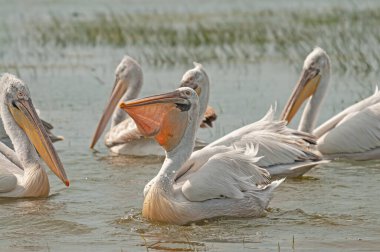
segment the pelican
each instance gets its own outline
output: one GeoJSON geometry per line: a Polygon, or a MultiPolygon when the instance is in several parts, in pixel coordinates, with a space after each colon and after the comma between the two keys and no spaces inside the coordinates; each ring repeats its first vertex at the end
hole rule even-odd
{"type": "Polygon", "coordinates": [[[315,129],[321,105],[326,94],[330,76],[330,61],[329,57],[325,51],[318,47],[309,54],[305,60],[301,76],[292,94],[281,115],[281,119],[290,122],[305,100],[309,98],[303,113],[298,130],[311,133],[317,137],[317,150],[326,158],[332,159],[337,158],[345,158],[357,160],[380,159],[380,93],[377,88],[373,95],[347,108],[315,129]]]}
{"type": "Polygon", "coordinates": [[[257,156],[257,148],[253,146],[247,146],[243,148],[229,146],[222,154],[218,153],[210,154],[207,161],[196,170],[186,171],[179,180],[178,172],[188,159],[193,151],[196,130],[199,126],[199,113],[200,105],[196,91],[188,87],[181,87],[176,91],[127,102],[120,105],[134,120],[141,133],[145,136],[154,138],[166,151],[166,158],[154,182],[146,193],[143,205],[142,215],[149,220],[182,225],[187,223],[221,216],[236,217],[252,217],[264,215],[274,190],[284,180],[269,181],[270,174],[255,163],[261,158],[257,156]]]}
{"type": "MultiPolygon", "coordinates": [[[[197,170],[201,167],[208,161],[210,157],[218,153],[222,155],[226,151],[233,147],[238,147],[243,148],[248,145],[258,146],[258,156],[263,157],[257,161],[257,165],[267,170],[272,178],[292,178],[299,177],[303,175],[316,165],[328,163],[328,160],[322,160],[321,156],[310,150],[315,144],[315,139],[312,135],[291,129],[286,126],[286,121],[282,121],[274,120],[275,109],[270,108],[266,115],[260,120],[237,129],[207,145],[201,149],[194,152],[177,173],[178,179],[185,173],[189,174],[197,170]]],[[[202,104],[207,104],[208,100],[208,95],[203,94],[204,91],[208,92],[208,86],[201,82],[198,84],[186,85],[186,82],[182,81],[180,86],[188,86],[195,90],[199,96],[199,101],[200,109],[202,109],[202,104]]],[[[156,176],[144,187],[144,195],[146,195],[152,185],[155,184],[156,176]]],[[[204,105],[203,109],[206,109],[204,105]]]]}
{"type": "Polygon", "coordinates": [[[21,80],[10,74],[3,74],[0,79],[0,112],[2,121],[6,132],[13,144],[15,152],[2,143],[0,145],[0,197],[44,197],[48,196],[50,188],[47,174],[41,163],[39,154],[50,169],[63,181],[66,186],[70,186],[62,164],[33,105],[28,88],[21,80]]]}
{"type": "MultiPolygon", "coordinates": [[[[104,112],[99,122],[89,148],[93,148],[107,125],[108,122],[112,115],[112,121],[110,130],[105,137],[105,145],[110,148],[111,152],[130,155],[139,156],[156,155],[161,156],[165,155],[163,148],[156,143],[153,138],[147,138],[142,135],[135,123],[128,115],[117,106],[120,102],[130,100],[136,98],[140,92],[143,81],[143,74],[140,66],[135,60],[126,55],[116,69],[115,74],[115,81],[111,96],[104,112]]],[[[202,98],[204,102],[200,111],[200,117],[204,118],[202,127],[208,126],[212,126],[212,121],[216,119],[215,112],[210,108],[207,109],[209,94],[209,81],[206,73],[200,64],[195,63],[195,68],[186,72],[182,78],[181,85],[188,86],[192,86],[197,85],[202,86],[202,98]],[[207,114],[206,118],[203,117],[206,112],[207,114]]],[[[197,147],[203,147],[205,144],[199,141],[197,147]]]]}

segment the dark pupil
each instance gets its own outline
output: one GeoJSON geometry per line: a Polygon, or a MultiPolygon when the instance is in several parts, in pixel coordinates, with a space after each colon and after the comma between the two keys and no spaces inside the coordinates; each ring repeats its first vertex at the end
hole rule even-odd
{"type": "Polygon", "coordinates": [[[191,105],[189,104],[181,104],[177,103],[176,106],[178,108],[182,111],[188,111],[190,109],[191,105]]]}

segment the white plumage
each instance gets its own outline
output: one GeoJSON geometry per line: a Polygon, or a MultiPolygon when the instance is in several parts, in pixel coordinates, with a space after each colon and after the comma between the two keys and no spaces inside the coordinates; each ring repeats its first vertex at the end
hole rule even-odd
{"type": "Polygon", "coordinates": [[[257,165],[266,169],[272,177],[297,177],[302,175],[316,165],[327,162],[320,159],[322,158],[309,150],[309,147],[315,143],[315,139],[311,135],[290,129],[286,126],[286,122],[282,121],[274,120],[274,116],[275,110],[271,108],[261,120],[242,127],[209,144],[204,148],[193,153],[189,159],[179,171],[178,178],[185,172],[190,172],[195,171],[205,163],[207,162],[210,157],[218,153],[225,153],[230,151],[231,147],[243,149],[247,146],[257,146],[257,156],[263,157],[257,160],[257,165]]]}
{"type": "Polygon", "coordinates": [[[324,97],[327,93],[327,87],[329,83],[330,69],[330,60],[325,51],[320,48],[315,48],[306,58],[300,79],[282,114],[282,119],[290,121],[301,105],[303,101],[309,98],[301,119],[299,130],[314,134],[317,138],[317,147],[320,153],[326,158],[346,158],[360,160],[376,159],[380,158],[380,94],[377,87],[373,95],[347,108],[316,128],[316,123],[324,97]]]}
{"type": "Polygon", "coordinates": [[[351,159],[361,160],[376,159],[380,158],[380,93],[378,91],[373,95],[345,110],[350,110],[353,112],[345,111],[341,112],[335,117],[329,120],[314,131],[318,139],[318,150],[326,156],[333,158],[338,157],[353,158],[351,159]],[[374,103],[373,106],[369,104],[374,103]]]}
{"type": "Polygon", "coordinates": [[[181,188],[183,195],[190,201],[202,201],[210,199],[225,198],[231,198],[240,199],[244,198],[244,192],[246,191],[258,189],[257,185],[262,185],[269,184],[269,173],[264,169],[257,166],[257,162],[260,158],[256,156],[257,152],[252,146],[245,149],[236,149],[232,147],[227,147],[227,151],[222,153],[218,153],[212,156],[195,172],[187,174],[180,179],[176,181],[179,185],[183,180],[183,184],[181,188]],[[223,176],[212,176],[215,174],[223,174],[223,176]]]}
{"type": "Polygon", "coordinates": [[[319,164],[319,157],[308,151],[308,141],[312,142],[313,138],[306,134],[287,129],[284,122],[273,121],[273,112],[272,108],[263,119],[255,123],[234,131],[202,149],[192,153],[196,129],[199,124],[199,104],[197,95],[193,90],[186,88],[180,88],[174,92],[140,99],[122,104],[122,108],[128,112],[135,121],[142,134],[154,137],[167,150],[166,158],[157,176],[148,183],[144,190],[144,197],[143,216],[152,220],[178,224],[182,224],[203,219],[221,216],[244,217],[260,216],[264,214],[272,196],[272,191],[284,180],[270,181],[270,167],[277,167],[278,174],[289,173],[302,162],[307,162],[309,167],[319,164]],[[283,163],[276,156],[287,147],[291,149],[284,155],[287,163],[283,163]],[[261,147],[268,157],[259,155],[261,147]],[[259,164],[266,164],[267,170],[259,164]]]}
{"type": "Polygon", "coordinates": [[[68,186],[69,182],[67,178],[63,167],[49,137],[32,104],[29,91],[25,84],[14,76],[9,74],[3,74],[0,79],[0,112],[6,134],[10,137],[15,149],[14,151],[2,143],[0,145],[0,197],[44,197],[48,196],[50,187],[48,178],[46,172],[41,163],[39,155],[47,164],[50,169],[68,186]]]}

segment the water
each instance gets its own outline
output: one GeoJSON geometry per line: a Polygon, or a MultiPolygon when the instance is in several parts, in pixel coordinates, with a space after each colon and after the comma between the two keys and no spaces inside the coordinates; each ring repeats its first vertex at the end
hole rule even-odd
{"type": "MultiPolygon", "coordinates": [[[[136,51],[104,46],[43,47],[31,41],[16,40],[25,34],[22,29],[31,17],[44,19],[51,13],[70,16],[74,11],[90,16],[107,8],[117,12],[221,12],[231,8],[244,9],[252,6],[251,1],[242,1],[236,4],[229,1],[184,3],[179,6],[176,1],[162,1],[154,3],[131,1],[127,3],[116,1],[99,1],[88,3],[45,1],[40,0],[33,3],[21,1],[0,1],[0,23],[15,27],[10,32],[17,42],[10,43],[6,38],[0,49],[0,70],[16,73],[29,85],[35,106],[41,110],[43,118],[53,123],[55,127],[54,132],[65,136],[65,141],[55,144],[71,182],[71,186],[67,188],[50,172],[51,196],[46,199],[0,200],[0,249],[6,251],[227,251],[242,251],[258,249],[264,251],[377,251],[380,246],[380,203],[378,199],[380,176],[380,164],[376,162],[356,162],[340,161],[320,166],[308,173],[304,179],[286,180],[275,193],[266,217],[254,219],[217,219],[186,226],[162,225],[148,222],[140,217],[144,185],[159,171],[162,159],[156,158],[130,158],[111,155],[100,141],[97,146],[98,152],[92,152],[88,147],[97,122],[108,98],[113,81],[113,70],[126,52],[138,58],[136,51]]],[[[281,109],[298,78],[301,61],[290,65],[286,59],[269,57],[249,64],[231,64],[224,66],[215,62],[204,64],[212,82],[210,103],[220,113],[215,128],[199,131],[203,139],[211,141],[240,126],[260,119],[275,101],[281,109]]],[[[372,92],[378,80],[375,67],[372,72],[359,79],[352,71],[332,75],[330,91],[324,106],[320,122],[372,92]]],[[[187,63],[171,66],[152,66],[142,61],[145,82],[141,96],[171,90],[177,86],[182,74],[193,65],[191,56],[187,63]]],[[[292,9],[300,6],[306,9],[315,8],[310,2],[295,1],[289,4],[263,1],[255,3],[255,8],[279,11],[283,8],[292,9]]],[[[323,1],[317,8],[334,8],[339,2],[323,1]]],[[[377,2],[360,2],[360,8],[377,5],[377,2]]],[[[350,2],[346,8],[358,6],[357,2],[350,2]]],[[[6,37],[4,29],[0,29],[0,38],[6,37]]],[[[315,44],[310,41],[309,52],[315,44]]]]}

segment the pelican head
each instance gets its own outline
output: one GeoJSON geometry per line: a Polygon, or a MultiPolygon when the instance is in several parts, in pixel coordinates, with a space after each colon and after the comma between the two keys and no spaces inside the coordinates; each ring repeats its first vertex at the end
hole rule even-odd
{"type": "Polygon", "coordinates": [[[63,181],[66,186],[69,186],[69,181],[66,175],[64,168],[42,123],[33,105],[28,88],[21,80],[10,74],[5,74],[0,78],[1,88],[0,92],[1,111],[9,110],[10,115],[19,127],[25,134],[47,165],[54,173],[59,178],[63,181]]]}
{"type": "Polygon", "coordinates": [[[289,123],[297,112],[305,100],[311,96],[318,96],[318,102],[320,103],[321,99],[322,99],[327,87],[328,80],[330,73],[330,60],[328,55],[322,48],[316,47],[307,57],[304,62],[303,69],[299,80],[281,115],[281,119],[285,120],[289,123]],[[320,79],[324,78],[323,81],[320,79]]]}
{"type": "Polygon", "coordinates": [[[181,87],[189,87],[195,90],[199,97],[200,108],[199,111],[200,117],[203,118],[203,116],[206,110],[209,99],[209,79],[207,74],[205,70],[201,64],[194,62],[194,68],[187,71],[183,76],[181,82],[181,87]]]}
{"type": "MultiPolygon", "coordinates": [[[[94,147],[104,130],[114,111],[119,109],[117,106],[121,101],[130,98],[134,98],[140,91],[142,83],[143,77],[142,71],[140,65],[132,58],[128,56],[125,56],[117,67],[115,71],[115,80],[111,95],[108,102],[106,107],[98,124],[91,143],[90,148],[94,147]],[[124,95],[126,96],[129,94],[130,97],[123,97],[124,95]]],[[[118,116],[123,117],[124,113],[122,114],[115,114],[116,118],[118,116]]],[[[120,121],[122,119],[115,118],[115,120],[120,121]]]]}
{"type": "Polygon", "coordinates": [[[174,149],[179,143],[183,137],[190,120],[193,120],[189,113],[192,106],[196,106],[198,99],[196,92],[192,89],[187,87],[182,87],[172,92],[143,98],[123,103],[119,106],[123,109],[132,117],[140,131],[144,136],[151,137],[155,137],[156,141],[168,152],[174,149]]]}

